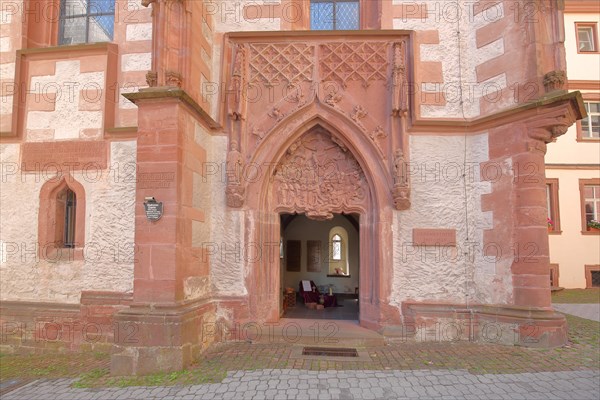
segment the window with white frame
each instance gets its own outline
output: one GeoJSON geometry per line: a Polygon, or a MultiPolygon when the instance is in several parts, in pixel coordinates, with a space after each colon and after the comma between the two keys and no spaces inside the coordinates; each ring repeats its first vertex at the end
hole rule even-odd
{"type": "Polygon", "coordinates": [[[600,102],[584,102],[585,106],[588,116],[584,119],[581,120],[581,139],[600,139],[600,102]]]}
{"type": "Polygon", "coordinates": [[[360,26],[360,5],[358,0],[311,0],[310,9],[311,30],[358,30],[360,26]]]}
{"type": "Polygon", "coordinates": [[[578,52],[582,53],[589,52],[598,52],[597,41],[597,24],[593,23],[576,23],[577,42],[577,46],[578,52]]]}
{"type": "Polygon", "coordinates": [[[585,218],[585,222],[587,226],[587,230],[590,230],[590,221],[600,221],[600,185],[587,184],[583,186],[583,192],[584,198],[583,198],[585,218]]]}
{"type": "Polygon", "coordinates": [[[59,36],[59,45],[102,42],[112,41],[114,29],[115,0],[61,0],[60,13],[59,36]]]}

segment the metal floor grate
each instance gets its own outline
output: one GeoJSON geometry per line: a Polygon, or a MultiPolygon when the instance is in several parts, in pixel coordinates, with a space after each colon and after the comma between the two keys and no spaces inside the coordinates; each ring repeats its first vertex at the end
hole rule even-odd
{"type": "Polygon", "coordinates": [[[308,356],[318,356],[341,357],[358,357],[358,353],[356,349],[352,348],[338,348],[316,347],[304,347],[301,355],[308,356]]]}

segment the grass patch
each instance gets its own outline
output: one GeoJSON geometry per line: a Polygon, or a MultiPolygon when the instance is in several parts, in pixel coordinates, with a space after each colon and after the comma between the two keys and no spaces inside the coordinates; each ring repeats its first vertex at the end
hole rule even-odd
{"type": "Polygon", "coordinates": [[[558,291],[552,293],[552,303],[579,304],[600,303],[600,288],[591,288],[589,289],[566,289],[558,291]]]}
{"type": "Polygon", "coordinates": [[[226,377],[226,371],[222,369],[216,369],[196,368],[192,367],[191,369],[173,372],[160,373],[146,376],[132,376],[116,377],[110,376],[108,368],[89,372],[81,375],[79,379],[73,384],[74,387],[81,388],[111,387],[150,386],[194,385],[201,384],[216,383],[220,382],[226,377]]]}
{"type": "Polygon", "coordinates": [[[76,378],[82,373],[101,368],[107,368],[110,360],[109,354],[96,352],[91,353],[60,353],[38,354],[8,354],[4,353],[0,355],[0,381],[3,381],[18,378],[22,379],[57,378],[76,378]]]}

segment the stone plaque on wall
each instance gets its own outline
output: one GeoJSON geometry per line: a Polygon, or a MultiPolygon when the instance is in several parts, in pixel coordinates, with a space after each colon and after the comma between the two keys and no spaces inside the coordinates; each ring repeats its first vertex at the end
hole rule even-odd
{"type": "Polygon", "coordinates": [[[456,246],[456,229],[424,229],[414,228],[413,231],[413,245],[418,246],[456,246]]]}
{"type": "Polygon", "coordinates": [[[50,142],[38,142],[24,143],[22,146],[22,170],[27,171],[62,171],[66,172],[70,170],[90,170],[107,169],[108,146],[106,141],[86,141],[74,140],[72,141],[50,142]]]}
{"type": "Polygon", "coordinates": [[[286,247],[286,267],[287,271],[299,272],[301,269],[301,241],[297,240],[287,240],[286,247]]]}
{"type": "Polygon", "coordinates": [[[321,272],[321,241],[311,240],[307,240],[307,272],[321,272]]]}

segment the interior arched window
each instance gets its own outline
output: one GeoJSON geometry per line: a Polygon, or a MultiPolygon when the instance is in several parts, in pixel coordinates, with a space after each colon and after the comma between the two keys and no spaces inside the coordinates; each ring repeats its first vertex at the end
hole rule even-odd
{"type": "Polygon", "coordinates": [[[329,275],[344,276],[350,276],[348,254],[348,233],[342,226],[336,226],[329,231],[329,275]]]}
{"type": "Polygon", "coordinates": [[[332,238],[332,259],[337,261],[342,259],[342,238],[337,234],[335,234],[332,238]]]}

